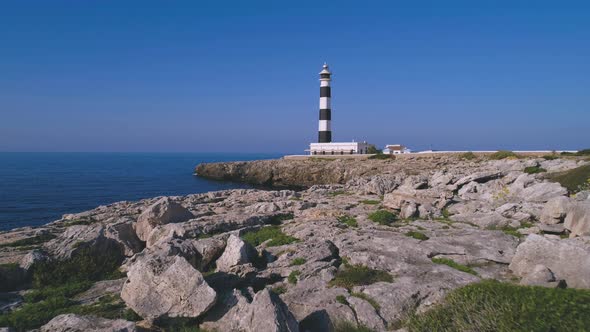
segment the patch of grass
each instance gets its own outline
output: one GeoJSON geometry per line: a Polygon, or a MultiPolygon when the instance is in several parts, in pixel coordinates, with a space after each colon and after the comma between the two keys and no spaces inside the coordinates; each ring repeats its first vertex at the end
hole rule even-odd
{"type": "Polygon", "coordinates": [[[267,224],[276,225],[280,225],[283,221],[290,220],[294,219],[294,214],[292,213],[285,213],[281,214],[278,214],[271,217],[267,222],[267,224]]]}
{"type": "Polygon", "coordinates": [[[306,261],[306,259],[299,257],[294,259],[293,259],[291,263],[291,266],[303,265],[306,261]]]}
{"type": "Polygon", "coordinates": [[[337,190],[328,193],[328,196],[333,197],[339,196],[342,195],[350,195],[352,194],[348,192],[343,190],[337,190]]]}
{"type": "Polygon", "coordinates": [[[477,158],[477,157],[473,152],[469,151],[470,152],[466,152],[460,155],[459,158],[465,160],[472,160],[477,158]]]}
{"type": "Polygon", "coordinates": [[[557,155],[553,154],[551,155],[546,155],[542,156],[543,159],[548,160],[555,160],[559,158],[557,155]]]}
{"type": "Polygon", "coordinates": [[[106,252],[103,254],[92,253],[90,248],[83,248],[76,253],[76,255],[68,260],[60,262],[44,262],[40,263],[33,268],[32,276],[33,286],[37,288],[56,285],[62,285],[71,282],[77,282],[90,280],[93,281],[120,278],[124,276],[118,269],[122,261],[122,257],[106,252]]]}
{"type": "Polygon", "coordinates": [[[22,239],[9,243],[0,244],[0,248],[3,247],[12,247],[33,246],[41,244],[42,244],[51,240],[55,238],[56,236],[50,233],[44,233],[33,237],[22,239]]]}
{"type": "Polygon", "coordinates": [[[508,235],[510,235],[518,238],[522,238],[524,235],[518,232],[518,228],[513,227],[509,226],[498,227],[492,226],[493,227],[488,227],[485,229],[492,230],[499,230],[508,235]]]}
{"type": "Polygon", "coordinates": [[[580,167],[569,170],[568,171],[551,174],[548,177],[549,180],[560,183],[564,187],[568,189],[571,193],[575,193],[584,190],[590,189],[590,165],[585,165],[580,167]]]}
{"type": "Polygon", "coordinates": [[[372,269],[363,265],[351,265],[345,264],[336,274],[334,279],[330,281],[329,285],[333,286],[351,289],[355,286],[364,285],[369,285],[380,281],[387,282],[393,282],[393,277],[385,271],[372,269]]]}
{"type": "Polygon", "coordinates": [[[517,156],[514,152],[506,150],[501,150],[494,153],[489,156],[489,159],[494,160],[500,160],[508,158],[512,158],[514,159],[518,158],[518,154],[517,156]]]}
{"type": "Polygon", "coordinates": [[[476,274],[478,273],[469,267],[458,263],[450,259],[446,258],[439,258],[435,257],[431,259],[433,263],[438,264],[446,265],[457,270],[474,275],[478,275],[476,274]]]}
{"type": "Polygon", "coordinates": [[[286,287],[284,286],[279,286],[272,288],[271,291],[278,295],[283,294],[287,291],[286,287]]]}
{"type": "Polygon", "coordinates": [[[85,291],[92,286],[92,282],[88,281],[77,281],[58,286],[53,286],[42,288],[32,290],[24,294],[23,298],[25,302],[30,303],[38,302],[45,300],[49,298],[62,297],[71,297],[75,295],[85,291]]]}
{"type": "Polygon", "coordinates": [[[335,297],[337,302],[345,305],[349,305],[348,301],[347,301],[345,296],[343,295],[339,295],[335,297]]]}
{"type": "Polygon", "coordinates": [[[257,246],[268,240],[270,240],[267,245],[270,247],[284,245],[292,243],[298,241],[298,239],[288,235],[284,234],[279,226],[268,226],[262,228],[257,231],[249,232],[243,235],[242,237],[244,241],[256,247],[257,246]]]}
{"type": "Polygon", "coordinates": [[[582,289],[570,289],[550,288],[531,286],[522,286],[490,280],[486,280],[451,291],[441,304],[422,314],[412,316],[409,320],[406,327],[412,332],[423,331],[442,332],[453,331],[496,331],[500,332],[523,331],[553,331],[558,332],[581,331],[587,331],[590,324],[590,291],[582,289]]]}
{"type": "Polygon", "coordinates": [[[288,282],[292,284],[296,284],[298,280],[298,276],[302,273],[300,271],[296,270],[295,270],[291,272],[288,277],[288,282]]]}
{"type": "Polygon", "coordinates": [[[386,210],[378,210],[368,215],[368,219],[372,221],[381,225],[385,225],[389,226],[394,222],[397,220],[397,216],[393,213],[386,210]]]}
{"type": "Polygon", "coordinates": [[[420,232],[414,231],[410,231],[404,234],[407,236],[418,240],[425,241],[429,239],[429,237],[424,234],[420,232]]]}
{"type": "Polygon", "coordinates": [[[381,310],[380,309],[380,305],[376,302],[376,300],[369,296],[363,293],[353,292],[352,291],[351,296],[355,297],[360,298],[366,301],[377,311],[381,310]]]}
{"type": "Polygon", "coordinates": [[[77,225],[89,225],[95,222],[95,220],[91,217],[82,217],[80,218],[71,220],[64,222],[64,224],[63,225],[67,227],[77,225]]]}
{"type": "Polygon", "coordinates": [[[531,174],[535,174],[547,172],[546,169],[542,168],[538,166],[529,166],[531,167],[526,167],[523,171],[524,173],[531,174]]]}
{"type": "Polygon", "coordinates": [[[347,321],[341,321],[334,324],[334,332],[375,332],[375,331],[363,325],[358,325],[354,323],[347,321]]]}
{"type": "Polygon", "coordinates": [[[381,201],[377,200],[361,200],[360,203],[368,205],[376,205],[381,203],[381,201]]]}
{"type": "Polygon", "coordinates": [[[348,215],[341,215],[343,216],[338,216],[336,219],[341,223],[342,223],[350,227],[358,227],[357,219],[352,216],[348,215]]]}
{"type": "Polygon", "coordinates": [[[390,154],[376,154],[374,155],[369,157],[368,159],[375,160],[391,160],[395,159],[395,156],[390,154]]]}

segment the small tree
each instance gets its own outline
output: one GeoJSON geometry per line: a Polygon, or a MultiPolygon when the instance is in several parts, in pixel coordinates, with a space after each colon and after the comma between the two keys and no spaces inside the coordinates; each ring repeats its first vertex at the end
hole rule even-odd
{"type": "Polygon", "coordinates": [[[382,151],[378,149],[373,145],[372,145],[367,149],[367,153],[370,154],[382,154],[382,151]]]}

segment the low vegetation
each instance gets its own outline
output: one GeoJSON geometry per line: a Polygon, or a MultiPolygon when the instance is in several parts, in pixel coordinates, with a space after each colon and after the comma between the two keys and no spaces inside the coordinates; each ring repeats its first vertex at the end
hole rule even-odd
{"type": "Polygon", "coordinates": [[[50,233],[45,233],[32,237],[27,238],[18,240],[13,242],[0,244],[0,248],[5,247],[14,247],[33,246],[45,243],[55,238],[56,236],[50,233]]]}
{"type": "MultiPolygon", "coordinates": [[[[518,238],[522,238],[524,235],[519,232],[518,231],[519,228],[512,227],[510,226],[497,227],[491,226],[493,227],[488,227],[485,229],[492,230],[499,230],[505,233],[505,234],[513,236],[518,238]]],[[[523,225],[523,228],[525,228],[528,226],[523,225]]]]}
{"type": "Polygon", "coordinates": [[[542,156],[543,159],[548,160],[555,160],[559,158],[560,157],[555,154],[550,154],[552,155],[546,155],[542,156]]]}
{"type": "Polygon", "coordinates": [[[285,213],[281,214],[278,214],[273,216],[268,220],[267,224],[275,225],[279,225],[283,223],[282,222],[287,220],[291,220],[294,218],[294,214],[292,213],[285,213]]]}
{"type": "Polygon", "coordinates": [[[459,158],[465,160],[472,160],[477,158],[477,157],[473,152],[469,151],[470,152],[466,152],[460,155],[459,158]]]}
{"type": "Polygon", "coordinates": [[[526,167],[524,170],[525,173],[530,174],[534,174],[547,172],[546,169],[542,168],[538,166],[529,166],[531,167],[526,167]]]}
{"type": "Polygon", "coordinates": [[[349,305],[348,301],[347,301],[345,296],[343,295],[339,295],[335,297],[337,302],[345,305],[349,305]]]}
{"type": "Polygon", "coordinates": [[[291,266],[295,266],[302,265],[306,262],[306,259],[299,257],[294,259],[293,259],[291,263],[291,266]]]}
{"type": "Polygon", "coordinates": [[[381,203],[381,201],[377,200],[364,200],[360,201],[360,203],[368,205],[376,205],[381,203]]]}
{"type": "Polygon", "coordinates": [[[520,286],[491,280],[487,280],[451,291],[446,297],[443,303],[425,313],[412,316],[407,323],[407,328],[411,331],[430,331],[434,332],[461,331],[496,331],[500,332],[519,331],[553,331],[557,332],[586,331],[590,325],[590,291],[579,289],[566,289],[529,286],[520,286]]]}
{"type": "Polygon", "coordinates": [[[334,197],[342,195],[350,195],[352,194],[348,192],[343,190],[336,190],[338,191],[333,191],[328,193],[328,194],[330,197],[334,197]]]}
{"type": "Polygon", "coordinates": [[[390,160],[395,159],[395,157],[394,155],[386,154],[380,153],[382,154],[376,154],[372,156],[371,156],[367,159],[378,160],[390,160]]]}
{"type": "Polygon", "coordinates": [[[385,210],[378,210],[368,215],[368,219],[372,221],[381,225],[385,225],[389,226],[393,223],[398,219],[397,216],[393,213],[389,211],[385,210]]]}
{"type": "Polygon", "coordinates": [[[590,189],[590,165],[585,165],[580,167],[569,170],[568,171],[550,174],[547,178],[552,181],[560,183],[564,187],[568,189],[572,193],[576,193],[582,190],[586,190],[590,189]]]}
{"type": "Polygon", "coordinates": [[[489,159],[494,160],[500,160],[509,158],[516,159],[518,158],[518,154],[517,156],[514,152],[506,150],[501,150],[494,153],[489,156],[489,159]]]}
{"type": "Polygon", "coordinates": [[[410,231],[404,234],[407,236],[419,240],[424,241],[429,239],[429,237],[422,233],[417,231],[410,231]]]}
{"type": "Polygon", "coordinates": [[[433,263],[438,264],[446,265],[457,270],[474,275],[477,275],[477,272],[470,268],[470,267],[460,264],[456,262],[451,259],[435,257],[431,259],[433,263]]]}
{"type": "Polygon", "coordinates": [[[342,321],[334,324],[334,332],[375,332],[375,331],[363,325],[358,325],[354,323],[346,321],[342,321]]]}
{"type": "Polygon", "coordinates": [[[393,278],[387,271],[375,270],[363,265],[355,265],[343,264],[333,280],[329,282],[331,286],[342,287],[342,288],[351,289],[355,286],[363,285],[367,285],[382,281],[385,282],[393,282],[393,278]]]}
{"type": "Polygon", "coordinates": [[[285,286],[278,286],[273,288],[272,287],[271,291],[278,295],[284,294],[287,290],[285,286]]]}
{"type": "Polygon", "coordinates": [[[568,156],[590,156],[590,149],[583,149],[574,153],[568,152],[562,152],[561,155],[568,156]]]}
{"type": "Polygon", "coordinates": [[[338,216],[337,219],[339,222],[344,224],[350,227],[358,227],[357,219],[352,216],[348,215],[340,215],[342,216],[338,216]]]}
{"type": "Polygon", "coordinates": [[[291,284],[296,284],[298,280],[298,276],[302,273],[300,271],[296,270],[295,270],[291,272],[288,277],[288,282],[291,284]]]}
{"type": "Polygon", "coordinates": [[[267,244],[268,247],[279,246],[289,244],[298,241],[298,239],[294,237],[284,234],[279,226],[268,226],[264,227],[257,231],[249,232],[243,235],[243,240],[248,243],[255,247],[259,245],[268,240],[270,240],[267,244]]]}

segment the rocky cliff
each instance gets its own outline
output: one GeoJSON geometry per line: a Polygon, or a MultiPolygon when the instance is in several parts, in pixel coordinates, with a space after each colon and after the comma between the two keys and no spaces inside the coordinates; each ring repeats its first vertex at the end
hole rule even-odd
{"type": "MultiPolygon", "coordinates": [[[[580,289],[590,288],[590,192],[584,190],[572,196],[561,184],[547,181],[547,174],[571,170],[588,162],[574,159],[461,160],[453,156],[403,160],[335,161],[323,160],[295,161],[278,160],[198,165],[198,175],[267,185],[307,187],[303,190],[232,190],[177,197],[162,197],[132,202],[120,202],[64,217],[44,227],[19,229],[0,234],[0,274],[4,295],[0,325],[24,330],[38,327],[43,331],[170,331],[198,327],[210,331],[345,331],[363,328],[367,331],[409,330],[424,331],[414,318],[434,311],[450,292],[491,279],[507,284],[580,289]]],[[[582,330],[589,325],[587,314],[560,321],[564,329],[582,330]]],[[[574,316],[577,307],[570,305],[574,316]]]]}

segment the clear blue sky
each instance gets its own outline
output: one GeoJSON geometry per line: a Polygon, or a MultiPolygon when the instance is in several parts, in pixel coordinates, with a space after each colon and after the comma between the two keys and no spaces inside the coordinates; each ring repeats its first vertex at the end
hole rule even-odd
{"type": "Polygon", "coordinates": [[[414,148],[463,149],[538,149],[581,148],[590,146],[590,5],[585,1],[169,1],[3,1],[0,5],[0,151],[201,151],[300,152],[317,139],[319,84],[317,74],[326,60],[333,71],[333,137],[339,141],[366,139],[381,146],[388,143],[402,143],[414,148]]]}

